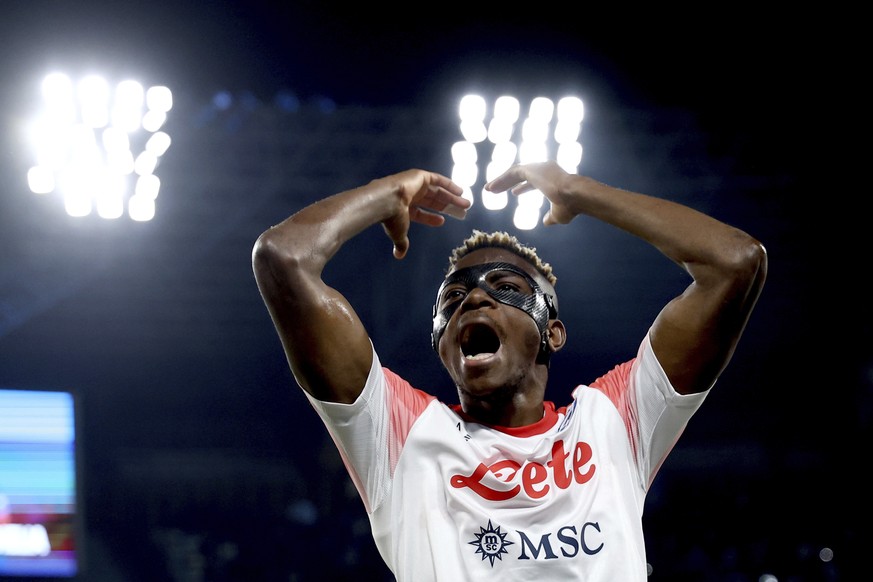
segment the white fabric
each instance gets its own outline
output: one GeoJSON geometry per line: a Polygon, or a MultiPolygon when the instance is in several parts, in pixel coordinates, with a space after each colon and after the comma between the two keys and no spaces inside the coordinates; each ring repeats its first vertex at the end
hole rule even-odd
{"type": "Polygon", "coordinates": [[[522,429],[500,429],[465,420],[457,410],[416,389],[382,365],[374,350],[373,365],[364,391],[354,404],[325,403],[308,397],[336,443],[368,511],[377,548],[399,582],[458,581],[646,581],[646,559],[641,520],[646,492],[659,467],[707,393],[682,396],[671,387],[646,338],[634,359],[619,366],[589,385],[580,385],[573,391],[571,404],[557,409],[548,401],[543,421],[522,429]]]}

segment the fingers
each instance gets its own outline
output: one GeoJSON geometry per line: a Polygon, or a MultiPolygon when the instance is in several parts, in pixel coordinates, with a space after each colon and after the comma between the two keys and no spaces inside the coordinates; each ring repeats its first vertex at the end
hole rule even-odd
{"type": "Polygon", "coordinates": [[[516,164],[484,186],[490,191],[495,192],[509,191],[515,195],[520,195],[535,189],[539,189],[544,192],[553,190],[557,182],[565,173],[555,162],[550,161],[536,163],[516,164]]]}
{"type": "Polygon", "coordinates": [[[395,258],[402,259],[406,254],[410,245],[408,237],[409,220],[406,216],[398,215],[392,219],[382,223],[383,230],[392,242],[393,248],[393,254],[395,258]]]}
{"type": "Polygon", "coordinates": [[[409,209],[409,217],[411,221],[427,225],[428,226],[441,226],[445,221],[445,217],[440,214],[429,211],[424,208],[416,206],[414,206],[409,209]]]}
{"type": "Polygon", "coordinates": [[[435,213],[447,215],[457,219],[465,219],[467,210],[473,203],[462,196],[464,189],[443,175],[430,173],[431,180],[413,200],[413,205],[420,211],[416,213],[409,212],[411,219],[425,224],[438,226],[444,223],[441,216],[439,221],[434,222],[435,213]]]}
{"type": "Polygon", "coordinates": [[[440,188],[434,190],[431,188],[421,201],[419,205],[423,208],[441,213],[462,220],[466,217],[466,213],[472,204],[469,200],[440,188]]]}
{"type": "Polygon", "coordinates": [[[465,218],[467,209],[473,204],[462,196],[464,189],[447,177],[437,173],[418,170],[410,170],[393,177],[401,180],[400,187],[405,208],[401,210],[382,223],[385,231],[393,243],[393,256],[400,260],[407,254],[410,244],[408,236],[409,224],[413,222],[435,227],[443,225],[448,215],[459,219],[465,218]]]}
{"type": "Polygon", "coordinates": [[[453,194],[455,196],[460,197],[463,192],[463,188],[454,182],[449,178],[440,174],[431,172],[431,185],[441,188],[449,193],[453,194]]]}
{"type": "Polygon", "coordinates": [[[452,217],[460,220],[464,220],[466,218],[467,208],[462,208],[454,204],[452,204],[445,207],[442,211],[446,214],[452,217]]]}
{"type": "Polygon", "coordinates": [[[403,259],[408,251],[409,245],[409,241],[408,237],[404,237],[398,241],[394,241],[393,252],[393,256],[397,259],[403,259]]]}
{"type": "Polygon", "coordinates": [[[502,174],[486,184],[485,189],[494,192],[502,192],[512,190],[512,194],[519,194],[533,189],[533,186],[527,183],[527,177],[524,166],[519,165],[515,165],[502,174]]]}
{"type": "Polygon", "coordinates": [[[562,195],[561,188],[561,182],[567,174],[554,160],[540,163],[518,164],[513,166],[485,185],[486,189],[492,192],[502,192],[509,191],[512,195],[517,196],[536,190],[540,191],[549,201],[550,208],[543,217],[543,225],[547,226],[559,224],[567,224],[577,215],[566,206],[566,196],[562,195]]]}

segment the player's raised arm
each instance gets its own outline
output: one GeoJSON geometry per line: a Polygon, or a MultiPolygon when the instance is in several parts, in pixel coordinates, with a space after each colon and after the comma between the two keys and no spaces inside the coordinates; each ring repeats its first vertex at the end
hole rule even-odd
{"type": "MultiPolygon", "coordinates": [[[[442,226],[447,215],[463,218],[470,203],[461,197],[462,189],[445,176],[423,170],[413,169],[372,181],[368,184],[327,197],[306,207],[259,235],[252,252],[253,269],[258,286],[280,338],[291,369],[300,385],[317,399],[348,403],[356,399],[364,385],[371,363],[371,348],[368,334],[353,308],[342,294],[321,280],[323,269],[342,245],[367,228],[380,223],[393,244],[395,258],[403,258],[409,247],[408,231],[411,221],[431,226],[442,226]]],[[[372,256],[371,260],[382,260],[381,256],[372,256]]]]}
{"type": "Polygon", "coordinates": [[[648,242],[688,272],[692,280],[688,287],[664,307],[653,324],[651,337],[653,349],[676,390],[681,393],[699,392],[709,388],[729,362],[765,282],[767,269],[767,254],[763,245],[747,233],[691,208],[668,200],[608,186],[589,177],[567,173],[553,162],[515,166],[485,186],[492,191],[511,190],[515,195],[536,188],[551,202],[543,224],[565,224],[582,214],[604,221],[648,242]]]}

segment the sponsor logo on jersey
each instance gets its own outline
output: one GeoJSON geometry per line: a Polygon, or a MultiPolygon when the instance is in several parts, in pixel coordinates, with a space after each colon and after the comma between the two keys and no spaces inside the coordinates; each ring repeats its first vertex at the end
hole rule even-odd
{"type": "Polygon", "coordinates": [[[508,553],[506,547],[514,543],[505,539],[508,533],[501,532],[501,528],[493,526],[489,519],[487,527],[479,527],[480,532],[474,534],[476,539],[467,543],[476,547],[475,553],[480,554],[483,561],[488,559],[492,568],[494,565],[495,559],[502,560],[502,555],[508,553]]]}
{"type": "Polygon", "coordinates": [[[451,486],[458,489],[467,488],[484,499],[497,502],[509,500],[522,493],[531,499],[542,499],[555,487],[565,490],[574,484],[584,484],[593,478],[597,466],[591,462],[593,453],[590,445],[582,441],[576,443],[569,451],[565,449],[563,440],[556,440],[552,447],[551,459],[544,464],[536,461],[526,461],[522,464],[512,459],[501,459],[487,465],[481,462],[471,474],[454,474],[450,479],[451,486]]]}
{"type": "Polygon", "coordinates": [[[518,554],[514,559],[521,560],[550,560],[576,558],[581,552],[590,556],[598,554],[603,548],[601,525],[597,522],[587,522],[578,527],[574,525],[565,525],[552,532],[538,534],[517,530],[518,543],[507,539],[509,532],[502,532],[500,526],[494,526],[490,518],[486,527],[479,527],[479,533],[474,534],[476,539],[467,543],[476,547],[475,553],[481,555],[483,561],[488,559],[493,569],[496,559],[502,561],[504,553],[511,559],[507,546],[516,545],[518,554]]]}

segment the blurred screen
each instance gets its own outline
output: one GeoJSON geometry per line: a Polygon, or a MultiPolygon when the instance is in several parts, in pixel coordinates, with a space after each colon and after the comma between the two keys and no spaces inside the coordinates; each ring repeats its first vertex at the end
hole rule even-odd
{"type": "Polygon", "coordinates": [[[78,572],[77,545],[78,539],[76,441],[76,406],[73,394],[68,392],[0,389],[0,576],[31,577],[74,577],[78,572]]]}

